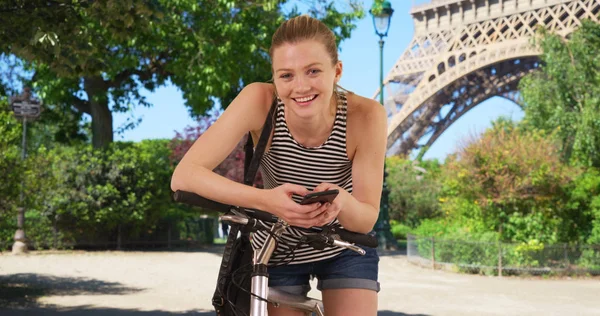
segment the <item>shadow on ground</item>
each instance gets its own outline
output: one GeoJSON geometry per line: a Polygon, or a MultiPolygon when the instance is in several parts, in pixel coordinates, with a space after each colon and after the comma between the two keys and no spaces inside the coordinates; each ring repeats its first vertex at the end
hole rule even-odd
{"type": "Polygon", "coordinates": [[[81,316],[163,316],[187,315],[206,316],[214,316],[216,315],[214,311],[193,311],[181,312],[155,311],[145,311],[124,309],[106,308],[95,308],[88,306],[70,307],[68,308],[52,306],[46,306],[42,307],[39,307],[27,309],[4,309],[0,308],[0,314],[9,316],[52,315],[81,316]]]}
{"type": "MultiPolygon", "coordinates": [[[[0,314],[12,316],[47,315],[51,316],[56,315],[79,316],[79,315],[88,316],[162,316],[191,315],[202,316],[214,316],[217,314],[213,311],[195,311],[179,312],[157,311],[147,311],[120,309],[102,308],[93,308],[88,306],[84,306],[67,308],[61,307],[48,306],[46,307],[38,307],[30,309],[4,309],[0,308],[0,314]]],[[[377,316],[431,316],[424,314],[408,314],[400,312],[386,311],[379,311],[377,316]]]]}
{"type": "Polygon", "coordinates": [[[431,315],[423,314],[409,314],[400,312],[388,311],[378,311],[377,316],[429,316],[431,315]]]}
{"type": "Polygon", "coordinates": [[[56,295],[60,296],[89,295],[120,295],[138,292],[145,289],[134,288],[123,286],[121,283],[109,282],[93,279],[72,277],[59,277],[41,274],[25,273],[20,274],[0,275],[0,314],[4,315],[3,309],[26,309],[40,307],[36,300],[43,296],[51,296],[56,295]]]}
{"type": "Polygon", "coordinates": [[[407,254],[407,253],[406,249],[392,250],[380,250],[378,249],[377,251],[379,256],[381,257],[386,256],[406,256],[407,254]]]}

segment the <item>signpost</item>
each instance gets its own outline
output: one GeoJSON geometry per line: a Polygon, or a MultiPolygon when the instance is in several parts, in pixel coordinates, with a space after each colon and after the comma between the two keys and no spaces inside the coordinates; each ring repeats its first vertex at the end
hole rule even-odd
{"type": "MultiPolygon", "coordinates": [[[[33,121],[38,118],[41,112],[41,103],[39,100],[31,98],[31,93],[29,88],[25,88],[22,94],[11,98],[10,104],[15,116],[23,121],[22,150],[22,160],[26,160],[26,143],[27,121],[33,121]]],[[[27,250],[26,238],[24,228],[25,215],[24,194],[24,176],[21,181],[20,206],[18,209],[17,222],[17,230],[14,237],[15,242],[12,247],[12,253],[17,254],[26,253],[28,249],[27,250]]]]}

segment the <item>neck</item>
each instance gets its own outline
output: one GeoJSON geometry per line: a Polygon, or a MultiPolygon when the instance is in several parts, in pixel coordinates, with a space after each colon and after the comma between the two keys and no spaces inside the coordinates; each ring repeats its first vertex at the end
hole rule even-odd
{"type": "Polygon", "coordinates": [[[286,122],[289,130],[295,140],[304,146],[309,147],[314,147],[322,145],[327,139],[332,131],[336,115],[336,108],[333,103],[332,105],[314,117],[307,118],[303,118],[295,116],[291,113],[286,113],[286,122]]]}

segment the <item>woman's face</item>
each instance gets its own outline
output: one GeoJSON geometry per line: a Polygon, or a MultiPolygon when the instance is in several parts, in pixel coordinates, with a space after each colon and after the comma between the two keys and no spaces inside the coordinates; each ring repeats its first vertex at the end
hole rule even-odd
{"type": "Polygon", "coordinates": [[[298,116],[306,118],[322,113],[331,106],[334,85],[338,82],[342,72],[341,61],[332,66],[332,61],[323,44],[316,40],[307,40],[293,44],[285,44],[273,50],[273,61],[274,81],[278,95],[290,110],[298,116]]]}

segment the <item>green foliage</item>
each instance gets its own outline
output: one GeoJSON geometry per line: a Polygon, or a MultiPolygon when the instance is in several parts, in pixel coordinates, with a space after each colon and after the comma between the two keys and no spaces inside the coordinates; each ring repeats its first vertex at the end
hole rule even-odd
{"type": "Polygon", "coordinates": [[[562,199],[557,200],[553,207],[559,212],[558,215],[562,220],[558,238],[560,240],[581,243],[600,243],[600,221],[598,220],[600,217],[600,180],[600,172],[594,168],[588,168],[579,174],[569,183],[564,187],[565,195],[562,199]]]}
{"type": "MultiPolygon", "coordinates": [[[[32,73],[30,83],[52,113],[61,113],[74,121],[70,124],[57,117],[65,131],[57,132],[58,136],[79,138],[79,123],[84,114],[91,115],[92,143],[96,148],[103,147],[112,141],[112,112],[128,112],[136,105],[151,106],[143,94],[143,90],[151,91],[169,82],[181,89],[191,114],[200,116],[213,107],[216,100],[225,108],[244,86],[252,82],[270,80],[271,72],[268,51],[273,32],[287,17],[282,9],[286,0],[230,1],[163,0],[153,1],[126,0],[50,2],[37,0],[0,4],[0,12],[12,12],[0,26],[0,53],[17,57],[25,62],[25,69],[32,73]]],[[[363,9],[354,2],[344,10],[338,9],[334,1],[319,1],[309,8],[309,13],[319,18],[332,28],[340,41],[349,37],[355,21],[363,16],[363,9]]],[[[116,129],[121,130],[135,127],[138,122],[134,120],[116,129]]],[[[299,14],[294,9],[290,15],[299,14]]]]}
{"type": "Polygon", "coordinates": [[[203,244],[212,244],[214,240],[214,232],[217,228],[217,222],[216,218],[204,215],[200,217],[196,216],[188,216],[183,220],[179,221],[177,226],[179,233],[179,238],[182,240],[192,241],[197,241],[203,244]]]}
{"type": "Polygon", "coordinates": [[[526,268],[556,267],[560,268],[581,267],[599,270],[599,250],[596,246],[580,246],[586,243],[596,245],[600,243],[600,133],[600,58],[600,25],[586,20],[580,29],[573,33],[568,40],[542,30],[540,45],[543,50],[542,63],[540,70],[522,80],[520,88],[526,105],[524,122],[518,125],[504,119],[499,120],[479,138],[472,140],[457,153],[447,159],[440,176],[441,189],[438,195],[440,217],[423,221],[413,232],[419,236],[416,240],[418,252],[425,258],[431,258],[434,243],[436,261],[459,263],[465,268],[476,266],[496,267],[501,251],[503,267],[526,268]]]}
{"type": "Polygon", "coordinates": [[[462,217],[480,220],[487,231],[500,231],[502,240],[509,241],[526,241],[543,233],[545,242],[556,240],[555,234],[561,224],[560,213],[554,205],[565,196],[564,187],[570,181],[570,177],[576,175],[576,170],[567,168],[560,162],[558,148],[553,142],[540,133],[523,129],[506,120],[499,120],[493,124],[493,128],[485,132],[480,138],[469,143],[455,156],[448,159],[444,174],[444,187],[442,201],[450,201],[447,207],[442,207],[448,217],[462,217]],[[470,201],[477,206],[462,207],[470,201]],[[529,233],[524,235],[521,230],[526,227],[529,233]],[[544,233],[548,228],[552,231],[544,233]]]}
{"type": "Polygon", "coordinates": [[[392,234],[396,240],[406,240],[408,234],[412,233],[413,228],[410,227],[399,222],[395,220],[390,220],[390,224],[391,228],[390,229],[392,234]]]}
{"type": "Polygon", "coordinates": [[[0,110],[0,210],[5,209],[14,201],[17,195],[16,193],[19,187],[20,173],[22,164],[21,161],[21,152],[20,143],[22,132],[21,124],[18,123],[11,112],[0,110]]]}
{"type": "Polygon", "coordinates": [[[423,219],[430,218],[437,216],[439,212],[438,194],[441,188],[439,177],[441,171],[440,164],[436,161],[412,161],[395,156],[386,159],[386,168],[389,176],[386,179],[390,192],[389,198],[390,208],[390,218],[398,221],[412,227],[417,226],[423,219]]]}
{"type": "Polygon", "coordinates": [[[425,258],[431,258],[432,252],[432,247],[435,247],[435,259],[439,262],[445,262],[461,264],[491,266],[496,266],[498,259],[498,234],[495,232],[477,232],[471,231],[468,227],[469,225],[459,220],[433,219],[427,219],[413,232],[418,236],[430,237],[428,238],[417,237],[416,240],[418,253],[425,258]]]}
{"type": "Polygon", "coordinates": [[[21,126],[14,117],[12,113],[7,110],[7,103],[5,98],[0,98],[0,249],[3,243],[13,242],[12,241],[16,228],[16,210],[19,200],[19,195],[21,184],[23,165],[21,157],[21,148],[20,143],[22,130],[21,126]]]}
{"type": "Polygon", "coordinates": [[[168,185],[171,172],[168,156],[167,141],[144,141],[139,143],[116,143],[105,151],[95,150],[89,146],[81,148],[61,148],[48,155],[56,159],[52,161],[54,177],[57,181],[56,191],[51,191],[45,200],[50,202],[46,209],[49,213],[63,218],[63,222],[78,221],[78,227],[85,227],[88,234],[100,227],[99,235],[114,231],[118,225],[132,225],[134,233],[138,233],[144,228],[151,227],[159,217],[162,209],[168,206],[169,189],[168,185]]]}
{"type": "MultiPolygon", "coordinates": [[[[137,143],[115,142],[105,150],[98,150],[89,145],[83,145],[75,147],[57,146],[52,149],[40,148],[28,158],[25,172],[26,204],[27,208],[25,230],[28,237],[36,247],[56,246],[60,247],[76,241],[80,242],[91,241],[115,242],[121,233],[122,240],[134,240],[142,237],[152,239],[158,234],[165,233],[170,223],[174,224],[191,216],[194,211],[190,208],[171,202],[169,185],[173,167],[169,159],[170,151],[167,140],[147,140],[137,143]]],[[[13,219],[0,222],[0,231],[5,242],[11,241],[13,232],[12,226],[13,219]]]]}
{"type": "Polygon", "coordinates": [[[380,13],[382,11],[383,7],[384,0],[374,0],[371,8],[370,11],[372,12],[370,13],[375,15],[380,13]]]}
{"type": "Polygon", "coordinates": [[[541,38],[539,44],[543,51],[541,58],[543,62],[541,70],[523,78],[520,83],[520,89],[525,105],[525,120],[533,127],[550,133],[554,131],[561,144],[561,156],[567,161],[586,166],[600,167],[600,98],[600,41],[600,25],[592,21],[583,21],[581,27],[572,34],[568,41],[541,28],[540,33],[541,38]]]}
{"type": "Polygon", "coordinates": [[[540,254],[544,251],[545,247],[543,243],[536,239],[532,239],[527,242],[521,243],[509,248],[511,250],[503,252],[503,262],[506,266],[525,267],[541,267],[541,258],[540,254]]]}
{"type": "Polygon", "coordinates": [[[559,217],[560,209],[550,207],[549,209],[543,209],[533,206],[531,213],[518,212],[508,213],[507,220],[503,225],[503,232],[504,236],[510,236],[510,241],[517,241],[529,243],[536,241],[541,241],[552,244],[559,242],[559,238],[563,224],[563,218],[559,217]]]}
{"type": "Polygon", "coordinates": [[[584,268],[591,269],[596,271],[600,271],[600,246],[597,245],[593,246],[585,247],[577,263],[580,266],[584,268]]]}

